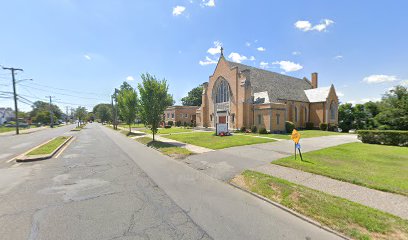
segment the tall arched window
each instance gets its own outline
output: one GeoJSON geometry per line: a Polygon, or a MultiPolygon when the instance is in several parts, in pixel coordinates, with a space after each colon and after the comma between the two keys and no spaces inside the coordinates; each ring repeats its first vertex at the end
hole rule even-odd
{"type": "Polygon", "coordinates": [[[298,120],[298,111],[296,106],[295,108],[295,122],[299,121],[298,120]]]}
{"type": "Polygon", "coordinates": [[[229,100],[229,85],[227,81],[225,80],[221,80],[221,81],[218,85],[216,91],[216,103],[221,103],[228,102],[229,100]]]}
{"type": "Polygon", "coordinates": [[[335,119],[337,110],[337,106],[335,102],[333,100],[330,105],[330,119],[335,119]]]}

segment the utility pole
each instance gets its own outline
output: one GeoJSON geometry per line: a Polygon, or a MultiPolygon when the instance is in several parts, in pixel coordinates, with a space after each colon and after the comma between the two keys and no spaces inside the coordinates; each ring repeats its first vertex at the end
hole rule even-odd
{"type": "Polygon", "coordinates": [[[112,123],[114,129],[116,129],[115,125],[116,119],[116,113],[113,101],[114,95],[111,95],[111,100],[112,112],[113,116],[112,123]]]}
{"type": "Polygon", "coordinates": [[[52,98],[55,96],[47,96],[45,97],[49,97],[49,106],[50,110],[49,108],[50,114],[50,118],[51,120],[50,127],[53,128],[54,122],[53,116],[52,103],[52,98]]]}
{"type": "Polygon", "coordinates": [[[10,70],[12,75],[13,90],[14,98],[15,113],[16,121],[16,133],[18,136],[19,132],[19,125],[18,112],[17,99],[16,86],[15,75],[15,71],[23,71],[23,69],[15,68],[11,68],[1,67],[5,70],[10,70]]]}
{"type": "Polygon", "coordinates": [[[66,125],[68,125],[68,106],[66,106],[66,120],[65,118],[66,122],[65,120],[66,125]]]}

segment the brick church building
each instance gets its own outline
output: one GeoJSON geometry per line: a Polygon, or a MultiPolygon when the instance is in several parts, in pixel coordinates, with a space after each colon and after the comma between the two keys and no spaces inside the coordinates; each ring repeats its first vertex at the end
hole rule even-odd
{"type": "Polygon", "coordinates": [[[196,121],[198,126],[214,128],[223,124],[228,129],[238,129],[242,127],[250,128],[251,126],[264,127],[271,132],[285,132],[285,121],[292,121],[296,127],[305,127],[306,122],[312,122],[316,128],[321,123],[338,124],[338,107],[339,101],[334,86],[326,87],[318,87],[318,73],[312,73],[311,80],[305,78],[301,79],[225,60],[222,50],[221,55],[215,69],[208,82],[204,83],[204,88],[202,96],[202,105],[196,112],[196,121]]]}

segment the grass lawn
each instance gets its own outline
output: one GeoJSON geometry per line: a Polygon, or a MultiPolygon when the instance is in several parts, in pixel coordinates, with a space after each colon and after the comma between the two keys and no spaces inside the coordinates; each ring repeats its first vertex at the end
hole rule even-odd
{"type": "Polygon", "coordinates": [[[291,157],[280,159],[271,163],[322,175],[352,183],[384,191],[392,192],[408,196],[408,147],[387,146],[370,144],[356,143],[349,143],[320,150],[304,153],[303,156],[304,161],[295,160],[291,157]]]}
{"type": "Polygon", "coordinates": [[[158,141],[153,141],[152,138],[146,137],[140,137],[142,138],[137,138],[136,141],[137,141],[148,146],[156,149],[164,154],[177,158],[183,158],[192,154],[194,154],[192,152],[187,149],[179,147],[166,143],[158,141]]]}
{"type": "MultiPolygon", "coordinates": [[[[137,123],[139,124],[132,124],[131,127],[134,128],[145,128],[145,125],[141,123],[137,123]]],[[[129,128],[129,125],[125,124],[121,123],[123,124],[119,124],[119,126],[125,128],[129,128]]]]}
{"type": "Polygon", "coordinates": [[[69,138],[66,136],[61,136],[56,138],[44,145],[40,147],[35,149],[27,154],[28,155],[38,155],[49,154],[53,152],[56,149],[69,138]]]}
{"type": "MultiPolygon", "coordinates": [[[[0,126],[0,133],[8,132],[13,131],[15,131],[16,128],[14,127],[8,127],[0,126]]],[[[28,129],[30,128],[23,128],[21,127],[18,129],[23,130],[28,129]]],[[[34,125],[32,126],[29,127],[31,128],[36,128],[36,126],[34,125]]]]}
{"type": "Polygon", "coordinates": [[[243,173],[231,181],[248,190],[256,193],[283,205],[315,220],[326,226],[327,226],[352,238],[364,240],[369,239],[405,239],[408,234],[408,221],[384,212],[356,203],[318,191],[286,181],[282,179],[256,172],[247,170],[243,173]]]}
{"type": "MultiPolygon", "coordinates": [[[[343,133],[327,131],[315,130],[300,130],[299,133],[301,134],[301,138],[310,138],[314,137],[327,136],[338,135],[349,134],[347,133],[343,133]]],[[[281,139],[291,139],[291,133],[285,134],[258,134],[246,133],[246,135],[253,135],[265,137],[281,139]]]]}
{"type": "MultiPolygon", "coordinates": [[[[194,130],[190,128],[175,127],[171,127],[173,128],[159,128],[157,134],[169,134],[176,133],[191,132],[194,130]]],[[[142,129],[144,130],[139,130],[141,131],[150,134],[152,133],[150,129],[142,129]]]]}
{"type": "Polygon", "coordinates": [[[221,136],[215,136],[213,132],[194,132],[196,133],[182,134],[177,134],[165,136],[165,137],[182,142],[204,147],[211,149],[220,149],[237,146],[247,145],[261,143],[272,142],[276,140],[270,139],[252,137],[241,135],[236,135],[220,137],[221,136]]]}

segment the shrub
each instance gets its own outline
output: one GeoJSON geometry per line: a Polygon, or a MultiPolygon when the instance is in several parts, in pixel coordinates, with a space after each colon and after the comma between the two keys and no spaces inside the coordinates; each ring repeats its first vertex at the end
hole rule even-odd
{"type": "Polygon", "coordinates": [[[260,128],[259,129],[259,134],[267,134],[268,133],[266,129],[267,128],[262,127],[260,128]]]}
{"type": "Polygon", "coordinates": [[[320,130],[325,131],[327,131],[328,127],[328,124],[326,123],[320,123],[319,126],[320,130]]]}
{"type": "Polygon", "coordinates": [[[305,128],[308,130],[310,130],[314,129],[314,123],[312,122],[306,122],[305,128]]]}
{"type": "Polygon", "coordinates": [[[285,128],[287,133],[292,133],[292,132],[295,128],[295,124],[293,122],[287,121],[285,123],[285,128]]]}
{"type": "Polygon", "coordinates": [[[187,127],[188,125],[187,121],[186,123],[185,121],[183,124],[184,127],[187,127]]]}
{"type": "Polygon", "coordinates": [[[328,131],[336,131],[337,133],[338,126],[334,124],[328,124],[328,131]]]}
{"type": "Polygon", "coordinates": [[[240,128],[240,132],[246,132],[246,128],[247,127],[243,126],[240,128]]]}
{"type": "Polygon", "coordinates": [[[181,121],[177,121],[176,124],[177,127],[180,127],[181,125],[181,121]]]}
{"type": "Polygon", "coordinates": [[[173,126],[169,125],[165,125],[164,128],[171,128],[173,126]]]}
{"type": "Polygon", "coordinates": [[[251,132],[254,133],[258,132],[257,131],[257,127],[256,126],[252,126],[251,128],[251,132]]]}
{"type": "Polygon", "coordinates": [[[397,146],[408,146],[408,131],[394,130],[359,130],[357,131],[358,137],[363,143],[376,144],[390,145],[397,146]]]}
{"type": "Polygon", "coordinates": [[[169,121],[168,120],[167,125],[172,126],[173,126],[173,121],[169,121]]]}

